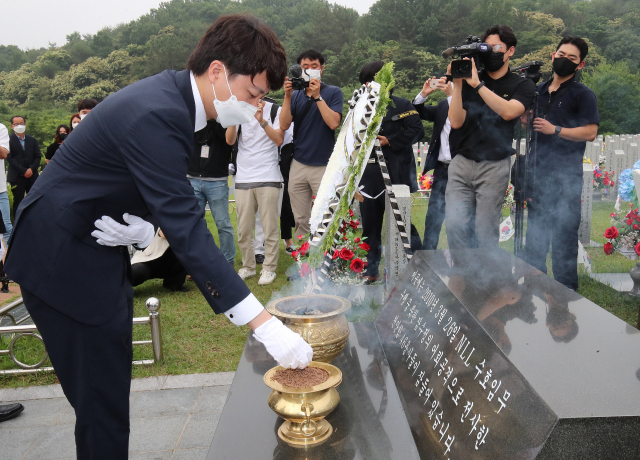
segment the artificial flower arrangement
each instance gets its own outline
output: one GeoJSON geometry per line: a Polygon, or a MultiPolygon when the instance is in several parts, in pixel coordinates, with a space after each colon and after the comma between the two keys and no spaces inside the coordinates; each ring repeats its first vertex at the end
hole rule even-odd
{"type": "MultiPolygon", "coordinates": [[[[369,250],[369,246],[357,233],[359,222],[351,219],[344,222],[341,228],[341,235],[340,242],[335,247],[329,272],[328,277],[334,284],[361,284],[365,281],[361,274],[366,267],[367,263],[367,255],[369,250]]],[[[298,238],[305,241],[302,245],[295,249],[291,254],[298,264],[300,275],[305,277],[311,274],[312,269],[307,260],[309,253],[310,247],[308,234],[305,238],[301,236],[298,238]]],[[[348,214],[350,218],[354,215],[353,211],[349,209],[348,214]]]]}
{"type": "Polygon", "coordinates": [[[606,194],[614,187],[615,183],[614,179],[615,171],[610,172],[602,170],[599,165],[594,167],[593,173],[594,175],[593,182],[594,190],[601,191],[606,194]]]}
{"type": "Polygon", "coordinates": [[[605,231],[604,235],[609,241],[603,247],[605,254],[610,255],[616,250],[625,250],[629,252],[634,251],[636,255],[640,255],[640,217],[638,208],[633,207],[634,203],[629,203],[631,210],[622,217],[622,213],[618,212],[611,213],[611,216],[613,225],[605,231]]]}
{"type": "Polygon", "coordinates": [[[428,175],[424,172],[420,177],[418,182],[420,186],[420,189],[423,190],[427,191],[431,190],[433,183],[433,175],[428,175]]]}
{"type": "Polygon", "coordinates": [[[504,200],[502,205],[502,209],[508,209],[512,212],[514,212],[514,208],[515,204],[514,195],[513,185],[509,184],[505,194],[504,200]]]}

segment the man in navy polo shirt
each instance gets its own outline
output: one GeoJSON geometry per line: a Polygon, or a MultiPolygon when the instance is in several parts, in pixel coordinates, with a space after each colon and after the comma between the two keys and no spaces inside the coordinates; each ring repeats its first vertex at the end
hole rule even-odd
{"type": "Polygon", "coordinates": [[[285,96],[280,117],[280,126],[285,132],[293,121],[295,130],[293,136],[294,150],[289,179],[289,193],[291,205],[295,220],[295,237],[306,235],[310,230],[309,222],[313,197],[317,192],[334,147],[334,134],[341,122],[343,106],[343,94],[340,88],[322,83],[321,78],[325,60],[322,54],[314,50],[308,50],[298,56],[297,63],[311,75],[317,76],[310,80],[309,87],[302,90],[293,91],[292,83],[289,79],[284,83],[285,96]]]}
{"type": "Polygon", "coordinates": [[[580,37],[566,37],[561,40],[556,51],[552,54],[554,75],[552,79],[539,85],[537,90],[539,94],[533,125],[537,135],[536,173],[531,188],[531,201],[528,206],[528,223],[525,252],[525,260],[546,274],[546,261],[550,241],[552,246],[552,262],[554,279],[575,291],[578,286],[577,261],[578,249],[578,233],[581,217],[581,198],[583,179],[583,157],[587,141],[593,141],[597,134],[599,118],[595,94],[584,85],[575,81],[575,73],[584,67],[589,45],[580,37]]]}

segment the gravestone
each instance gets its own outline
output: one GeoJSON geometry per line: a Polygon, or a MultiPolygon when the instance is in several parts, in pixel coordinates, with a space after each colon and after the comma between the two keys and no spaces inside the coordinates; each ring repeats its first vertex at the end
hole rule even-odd
{"type": "MultiPolygon", "coordinates": [[[[613,166],[613,170],[615,177],[619,177],[622,172],[627,166],[627,156],[623,150],[615,150],[613,156],[613,160],[612,162],[613,166]]],[[[616,199],[618,191],[618,181],[614,179],[614,186],[611,192],[611,198],[616,199]]]]}
{"type": "Polygon", "coordinates": [[[607,142],[606,140],[604,153],[605,157],[605,171],[611,172],[614,170],[613,159],[615,150],[618,148],[618,143],[611,137],[607,142]]]}
{"type": "MultiPolygon", "coordinates": [[[[398,278],[405,268],[408,262],[404,248],[392,209],[390,205],[389,195],[385,193],[385,253],[386,287],[388,291],[394,286],[398,278]]],[[[394,184],[393,189],[403,221],[407,230],[408,239],[410,238],[411,220],[411,194],[408,186],[399,184],[394,184]]]]}
{"type": "Polygon", "coordinates": [[[583,163],[583,184],[581,198],[581,220],[578,232],[579,241],[585,246],[589,246],[591,239],[590,232],[591,234],[592,206],[593,184],[593,166],[587,163],[583,163]]]}
{"type": "Polygon", "coordinates": [[[640,406],[634,402],[639,394],[640,336],[637,330],[503,250],[476,249],[460,251],[418,251],[395,287],[376,321],[376,327],[421,459],[526,460],[568,460],[637,459],[640,455],[640,406]]]}
{"type": "Polygon", "coordinates": [[[627,153],[627,168],[632,169],[634,164],[640,159],[640,148],[638,143],[634,142],[630,142],[627,153]]]}
{"type": "Polygon", "coordinates": [[[600,142],[593,142],[592,145],[592,156],[591,160],[594,165],[599,165],[600,161],[600,157],[602,156],[602,143],[600,142]]]}

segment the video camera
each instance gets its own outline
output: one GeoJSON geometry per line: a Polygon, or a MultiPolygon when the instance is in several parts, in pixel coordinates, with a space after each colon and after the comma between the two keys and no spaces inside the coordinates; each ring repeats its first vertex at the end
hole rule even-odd
{"type": "Polygon", "coordinates": [[[471,60],[463,60],[464,57],[468,57],[476,61],[476,66],[478,69],[481,67],[478,58],[480,54],[491,52],[491,46],[486,43],[483,43],[480,37],[469,35],[465,41],[465,45],[455,46],[451,47],[442,52],[442,57],[447,58],[453,56],[459,57],[461,59],[455,60],[451,63],[451,74],[452,78],[466,78],[472,76],[472,67],[471,60]]]}
{"type": "Polygon", "coordinates": [[[294,64],[289,69],[290,79],[292,82],[292,86],[293,90],[302,90],[308,87],[311,79],[314,78],[320,80],[320,70],[314,69],[304,69],[298,64],[294,64]]]}
{"type": "Polygon", "coordinates": [[[544,62],[536,60],[534,61],[528,62],[514,68],[510,70],[515,73],[524,78],[528,78],[532,80],[536,84],[540,81],[541,77],[541,73],[540,69],[544,62]]]}

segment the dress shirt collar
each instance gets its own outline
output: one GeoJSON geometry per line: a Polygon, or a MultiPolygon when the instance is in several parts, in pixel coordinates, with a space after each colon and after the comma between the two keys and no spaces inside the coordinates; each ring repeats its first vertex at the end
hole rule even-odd
{"type": "Polygon", "coordinates": [[[204,105],[198,89],[194,75],[192,71],[190,71],[190,79],[194,98],[195,106],[195,125],[194,132],[200,131],[206,127],[207,123],[207,118],[204,105]]]}

